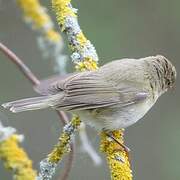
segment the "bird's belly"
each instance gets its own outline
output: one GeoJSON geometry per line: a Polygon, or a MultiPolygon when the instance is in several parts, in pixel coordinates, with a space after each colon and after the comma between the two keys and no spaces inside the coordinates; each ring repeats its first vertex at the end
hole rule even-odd
{"type": "Polygon", "coordinates": [[[102,108],[91,110],[87,110],[79,112],[78,113],[80,116],[83,122],[92,126],[96,128],[94,129],[100,130],[105,129],[109,130],[113,130],[118,129],[125,128],[133,124],[143,117],[152,106],[153,104],[155,104],[150,101],[146,101],[146,102],[141,103],[125,107],[113,107],[109,108],[109,107],[100,109],[102,108]]]}
{"type": "Polygon", "coordinates": [[[109,123],[109,121],[107,126],[111,128],[112,129],[116,129],[118,126],[118,129],[125,128],[132,125],[142,118],[147,112],[151,107],[152,106],[146,106],[144,103],[143,105],[133,106],[125,108],[124,108],[120,111],[119,112],[119,113],[113,115],[110,122],[112,123],[109,123]]]}

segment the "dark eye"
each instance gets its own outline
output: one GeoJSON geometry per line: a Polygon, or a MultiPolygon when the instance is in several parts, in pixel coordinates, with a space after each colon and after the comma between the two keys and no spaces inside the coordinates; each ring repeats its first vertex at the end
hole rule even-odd
{"type": "Polygon", "coordinates": [[[167,84],[169,87],[171,83],[170,82],[169,80],[167,84]]]}

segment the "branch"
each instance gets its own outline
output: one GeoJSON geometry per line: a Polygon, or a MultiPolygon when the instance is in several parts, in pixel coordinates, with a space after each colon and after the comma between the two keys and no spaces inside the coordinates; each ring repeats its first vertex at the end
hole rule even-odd
{"type": "Polygon", "coordinates": [[[65,168],[65,172],[60,176],[59,180],[67,180],[69,176],[69,172],[71,171],[73,163],[74,157],[75,151],[74,153],[75,149],[75,142],[73,141],[74,142],[70,144],[71,153],[69,154],[67,162],[65,168]]]}
{"type": "Polygon", "coordinates": [[[69,152],[70,150],[70,145],[74,134],[80,125],[80,121],[78,117],[76,116],[74,116],[72,120],[63,128],[63,131],[59,139],[59,141],[50,154],[45,159],[40,162],[40,172],[38,176],[37,180],[42,180],[46,179],[47,180],[51,179],[55,172],[58,164],[62,159],[64,154],[69,152]]]}
{"type": "Polygon", "coordinates": [[[97,153],[91,144],[91,143],[88,138],[86,130],[86,127],[84,123],[81,123],[81,125],[79,129],[79,135],[81,142],[81,147],[82,145],[81,149],[89,155],[89,156],[92,160],[94,164],[94,165],[98,166],[102,164],[102,160],[100,156],[97,153]]]}
{"type": "Polygon", "coordinates": [[[71,57],[73,62],[76,66],[75,65],[76,69],[80,71],[91,70],[97,69],[97,65],[98,57],[96,51],[94,47],[91,43],[84,35],[78,23],[77,17],[76,12],[77,14],[77,9],[73,8],[70,2],[72,0],[52,0],[52,5],[54,10],[56,14],[57,21],[60,26],[62,31],[66,33],[67,37],[68,37],[69,47],[73,53],[72,53],[71,57]]]}
{"type": "Polygon", "coordinates": [[[10,60],[15,64],[24,75],[33,85],[37,85],[39,84],[39,80],[36,77],[31,71],[23,62],[20,58],[15,55],[15,53],[14,53],[4,45],[0,42],[0,51],[2,51],[9,59],[10,60]]]}
{"type": "MultiPolygon", "coordinates": [[[[121,150],[119,144],[108,137],[107,137],[106,133],[102,132],[101,135],[101,139],[100,150],[106,154],[106,158],[110,171],[111,176],[111,180],[132,180],[132,172],[130,167],[129,156],[125,150],[122,148],[121,150]]],[[[122,145],[124,142],[123,138],[124,134],[124,130],[123,129],[121,130],[113,131],[112,134],[112,136],[116,138],[122,145]]]]}

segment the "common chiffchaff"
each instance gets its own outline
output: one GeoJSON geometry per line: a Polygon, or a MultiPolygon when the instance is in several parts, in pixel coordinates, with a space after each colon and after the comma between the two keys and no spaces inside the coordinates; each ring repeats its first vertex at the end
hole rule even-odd
{"type": "Polygon", "coordinates": [[[81,118],[81,120],[93,126],[99,130],[105,129],[106,130],[113,130],[127,127],[133,124],[143,117],[154,104],[161,95],[174,85],[176,77],[176,72],[175,68],[168,59],[160,55],[154,56],[138,59],[126,59],[116,60],[105,65],[94,71],[69,74],[64,77],[55,77],[42,81],[40,85],[34,88],[36,91],[42,95],[42,96],[15,101],[6,103],[1,106],[8,109],[13,112],[17,112],[40,109],[51,107],[59,110],[68,111],[78,114],[81,118]]]}

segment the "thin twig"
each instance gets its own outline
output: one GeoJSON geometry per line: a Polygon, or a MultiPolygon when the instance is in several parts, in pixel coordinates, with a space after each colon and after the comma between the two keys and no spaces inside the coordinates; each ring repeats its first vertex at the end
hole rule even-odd
{"type": "Polygon", "coordinates": [[[69,121],[69,119],[66,113],[62,111],[56,110],[57,113],[63,124],[63,126],[66,125],[69,121]]]}
{"type": "Polygon", "coordinates": [[[38,85],[40,82],[36,77],[31,71],[23,62],[19,57],[8,48],[3,44],[0,41],[0,49],[9,59],[10,60],[14,63],[25,76],[33,85],[38,85]]]}
{"type": "MultiPolygon", "coordinates": [[[[12,62],[13,62],[24,75],[33,85],[37,85],[41,82],[39,80],[32,72],[15,53],[10,50],[10,49],[0,42],[0,51],[2,51],[8,58],[12,62]]],[[[69,155],[69,159],[66,166],[65,171],[62,177],[63,177],[62,180],[66,180],[67,179],[71,169],[72,165],[72,163],[74,155],[74,142],[72,142],[71,149],[71,151],[69,155]]],[[[56,110],[57,113],[60,118],[63,125],[67,124],[69,120],[68,121],[68,117],[65,112],[56,110]]]]}
{"type": "Polygon", "coordinates": [[[70,146],[71,150],[71,152],[68,157],[67,164],[66,163],[64,174],[63,172],[62,176],[60,176],[59,180],[67,180],[69,176],[69,173],[72,168],[73,163],[72,165],[72,163],[74,159],[75,149],[75,143],[73,139],[72,142],[70,146]]]}

